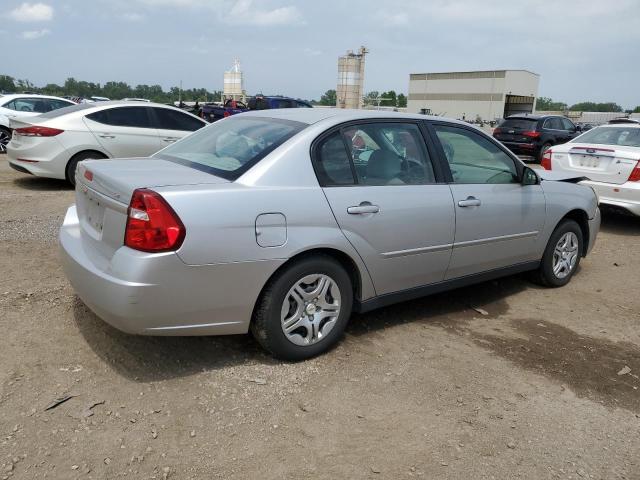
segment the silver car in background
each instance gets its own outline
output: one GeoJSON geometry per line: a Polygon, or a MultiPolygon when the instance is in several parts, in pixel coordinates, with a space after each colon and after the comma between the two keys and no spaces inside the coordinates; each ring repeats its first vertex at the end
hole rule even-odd
{"type": "Polygon", "coordinates": [[[77,170],[76,203],[67,213],[59,235],[65,272],[81,299],[101,318],[124,332],[151,335],[204,335],[243,334],[251,330],[261,345],[277,357],[294,361],[317,355],[337,343],[353,310],[363,312],[389,304],[518,272],[531,271],[539,283],[553,287],[565,285],[575,273],[581,258],[593,248],[600,222],[596,196],[591,188],[576,184],[575,178],[529,169],[497,141],[468,124],[442,118],[373,111],[354,111],[330,109],[293,109],[244,113],[215,123],[145,159],[82,162],[77,170]]]}

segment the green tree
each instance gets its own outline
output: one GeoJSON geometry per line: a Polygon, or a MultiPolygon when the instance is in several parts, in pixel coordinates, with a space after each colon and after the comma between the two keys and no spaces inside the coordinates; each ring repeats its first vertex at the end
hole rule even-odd
{"type": "Polygon", "coordinates": [[[633,109],[632,113],[640,113],[640,106],[637,106],[633,109]]]}
{"type": "Polygon", "coordinates": [[[382,106],[386,106],[397,107],[397,96],[395,91],[391,90],[392,91],[384,92],[381,94],[382,100],[380,101],[380,105],[382,106]]]}
{"type": "Polygon", "coordinates": [[[322,95],[320,99],[319,104],[325,106],[330,106],[335,107],[337,103],[337,99],[336,90],[331,89],[329,90],[328,90],[322,95]]]}
{"type": "Polygon", "coordinates": [[[602,103],[590,102],[581,102],[571,106],[570,109],[572,111],[580,111],[603,112],[622,112],[623,108],[614,102],[606,102],[602,103]]]}
{"type": "Polygon", "coordinates": [[[559,102],[555,101],[549,97],[538,97],[536,104],[536,110],[541,111],[562,111],[567,109],[567,104],[563,102],[559,102]]]}
{"type": "Polygon", "coordinates": [[[403,93],[399,93],[397,97],[397,106],[400,108],[406,108],[407,106],[407,98],[403,93]]]}
{"type": "Polygon", "coordinates": [[[6,75],[0,75],[0,92],[15,92],[16,88],[13,77],[6,75]]]}

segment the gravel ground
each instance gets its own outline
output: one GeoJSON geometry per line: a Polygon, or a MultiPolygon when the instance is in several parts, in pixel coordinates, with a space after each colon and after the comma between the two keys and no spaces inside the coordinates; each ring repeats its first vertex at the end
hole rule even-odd
{"type": "Polygon", "coordinates": [[[77,479],[151,478],[200,479],[265,479],[532,478],[640,479],[640,272],[640,220],[606,214],[597,245],[571,283],[562,289],[540,289],[518,275],[354,317],[340,346],[322,357],[296,364],[278,362],[265,355],[249,336],[214,338],[158,338],[126,336],[104,324],[75,297],[59,266],[55,234],[74,192],[60,182],[28,177],[12,171],[0,156],[0,323],[3,332],[0,348],[0,479],[77,479]],[[72,397],[55,408],[46,410],[57,398],[72,397]]]}

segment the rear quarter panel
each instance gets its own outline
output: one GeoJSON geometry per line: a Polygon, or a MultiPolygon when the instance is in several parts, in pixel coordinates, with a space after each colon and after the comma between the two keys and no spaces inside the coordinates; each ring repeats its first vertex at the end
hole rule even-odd
{"type": "Polygon", "coordinates": [[[374,296],[374,289],[365,267],[357,253],[341,232],[320,187],[300,187],[296,188],[247,186],[235,183],[213,186],[187,186],[154,188],[166,198],[183,222],[187,232],[184,242],[178,252],[179,257],[188,265],[204,265],[275,260],[286,260],[298,254],[317,248],[332,248],[348,255],[358,267],[361,279],[361,291],[363,300],[374,296]],[[283,245],[271,247],[263,247],[258,244],[256,233],[256,220],[260,214],[279,213],[285,217],[286,239],[283,245]]]}

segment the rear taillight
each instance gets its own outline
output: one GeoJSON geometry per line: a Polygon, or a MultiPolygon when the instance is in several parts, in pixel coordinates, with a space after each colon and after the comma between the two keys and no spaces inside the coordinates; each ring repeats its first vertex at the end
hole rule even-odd
{"type": "Polygon", "coordinates": [[[636,164],[630,175],[628,179],[628,181],[640,181],[640,159],[636,164]]]}
{"type": "Polygon", "coordinates": [[[54,128],[39,126],[32,126],[28,127],[18,128],[14,130],[14,134],[18,135],[36,137],[50,137],[58,135],[64,132],[64,130],[54,128]]]}
{"type": "Polygon", "coordinates": [[[552,170],[552,162],[551,164],[552,151],[553,150],[549,149],[545,151],[541,160],[541,166],[546,170],[552,170]]]}
{"type": "Polygon", "coordinates": [[[230,116],[232,114],[228,111],[226,111],[223,113],[223,117],[225,117],[225,118],[230,116]]]}
{"type": "Polygon", "coordinates": [[[183,242],[186,232],[185,227],[175,212],[161,195],[151,190],[145,189],[136,189],[133,194],[128,210],[128,215],[125,233],[125,245],[133,249],[148,252],[160,252],[177,250],[183,242]]]}
{"type": "Polygon", "coordinates": [[[501,133],[501,131],[500,127],[497,127],[496,129],[495,127],[492,133],[493,135],[494,136],[499,133],[501,133]]]}
{"type": "Polygon", "coordinates": [[[520,134],[526,137],[535,139],[540,137],[540,132],[534,131],[525,131],[520,134]]]}

